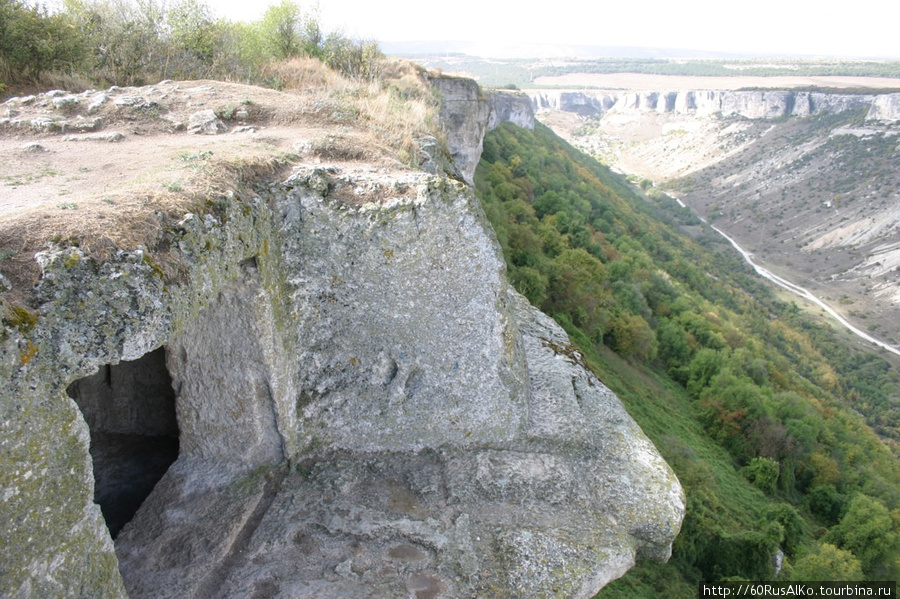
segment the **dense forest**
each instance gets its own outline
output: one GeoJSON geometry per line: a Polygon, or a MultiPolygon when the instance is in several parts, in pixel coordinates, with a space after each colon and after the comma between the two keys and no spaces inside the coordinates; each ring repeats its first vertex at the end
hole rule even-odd
{"type": "Polygon", "coordinates": [[[837,343],[829,325],[809,320],[796,306],[779,300],[728,245],[719,241],[685,209],[646,196],[538,123],[534,131],[504,125],[487,136],[475,186],[505,253],[510,281],[532,302],[564,326],[600,379],[615,391],[676,472],[687,493],[687,514],[669,565],[643,564],[603,590],[599,597],[696,596],[696,583],[702,580],[896,580],[900,574],[900,464],[895,454],[848,404],[895,405],[897,382],[889,366],[879,356],[857,352],[837,343]]]}

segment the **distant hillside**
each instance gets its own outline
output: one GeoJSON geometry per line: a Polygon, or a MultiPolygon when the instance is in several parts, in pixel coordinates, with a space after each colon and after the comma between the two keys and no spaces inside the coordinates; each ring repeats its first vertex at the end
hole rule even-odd
{"type": "Polygon", "coordinates": [[[485,42],[459,41],[430,41],[392,42],[382,42],[381,46],[387,54],[402,57],[450,55],[464,55],[474,60],[480,57],[493,59],[504,58],[537,58],[576,57],[582,59],[621,58],[652,59],[666,58],[679,59],[728,59],[753,58],[749,55],[700,50],[651,47],[617,46],[606,46],[575,44],[545,43],[493,44],[489,41],[485,42]]]}
{"type": "MultiPolygon", "coordinates": [[[[687,209],[648,197],[538,124],[533,132],[506,126],[488,134],[475,184],[504,250],[511,282],[537,306],[563,324],[602,381],[614,389],[675,470],[687,494],[687,515],[669,564],[641,566],[601,592],[600,597],[696,597],[696,582],[734,577],[747,580],[796,579],[823,576],[858,578],[896,577],[897,523],[888,514],[900,506],[900,466],[893,452],[850,406],[891,406],[896,394],[896,373],[879,358],[842,346],[831,329],[807,318],[793,305],[779,300],[724,242],[687,209]]],[[[900,421],[895,410],[881,410],[879,432],[898,438],[900,421]]]]}
{"type": "MultiPolygon", "coordinates": [[[[585,49],[578,46],[534,46],[503,48],[508,54],[498,55],[488,44],[479,48],[453,42],[435,49],[428,45],[385,46],[387,53],[411,58],[428,68],[439,68],[449,72],[465,74],[488,86],[504,86],[533,87],[543,78],[571,75],[611,74],[622,73],[653,75],[739,78],[744,77],[836,77],[900,77],[900,61],[856,61],[821,59],[768,57],[754,58],[721,55],[715,56],[694,52],[680,54],[676,51],[654,49],[604,48],[585,49]],[[532,58],[510,58],[514,56],[532,56],[532,58]],[[535,54],[527,54],[533,47],[535,54]]],[[[544,86],[565,85],[547,81],[544,86]]]]}
{"type": "Polygon", "coordinates": [[[736,240],[770,270],[809,289],[857,326],[894,345],[900,344],[900,329],[895,325],[900,312],[897,192],[898,172],[897,136],[900,131],[900,112],[892,109],[900,100],[900,94],[830,94],[784,91],[758,92],[568,92],[543,90],[530,93],[542,110],[538,118],[599,159],[657,189],[677,197],[736,240]]]}

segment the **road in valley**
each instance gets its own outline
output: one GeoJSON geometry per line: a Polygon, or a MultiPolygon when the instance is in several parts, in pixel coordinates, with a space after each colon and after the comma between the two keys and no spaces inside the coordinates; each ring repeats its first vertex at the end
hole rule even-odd
{"type": "Polygon", "coordinates": [[[755,270],[758,274],[781,287],[798,295],[822,308],[842,325],[853,333],[867,341],[896,355],[900,356],[900,349],[883,342],[854,326],[836,311],[805,288],[788,281],[755,263],[752,258],[752,254],[744,250],[730,237],[719,229],[713,226],[712,228],[729,242],[755,270]]]}

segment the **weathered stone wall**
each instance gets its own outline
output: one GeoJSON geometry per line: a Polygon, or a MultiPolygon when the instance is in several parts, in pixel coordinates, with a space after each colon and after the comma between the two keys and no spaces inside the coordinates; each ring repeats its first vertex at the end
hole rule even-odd
{"type": "Polygon", "coordinates": [[[170,234],[172,243],[181,249],[176,258],[185,270],[183,282],[168,281],[156,260],[162,259],[140,250],[123,252],[101,265],[85,256],[76,248],[59,248],[37,256],[44,275],[36,292],[37,309],[8,322],[3,331],[0,358],[5,383],[0,394],[0,432],[2,436],[0,482],[0,536],[6,540],[0,552],[0,594],[39,597],[78,595],[78,588],[90,589],[90,594],[107,597],[124,596],[111,540],[93,498],[92,466],[88,451],[90,441],[88,425],[76,404],[66,393],[67,386],[107,365],[135,359],[177,337],[228,281],[236,278],[242,261],[260,252],[265,241],[255,221],[262,218],[260,202],[227,199],[231,214],[188,218],[170,234]],[[229,226],[222,225],[223,217],[227,215],[229,226]]]}
{"type": "MultiPolygon", "coordinates": [[[[637,558],[666,559],[684,513],[682,492],[673,474],[612,393],[587,370],[562,330],[507,285],[500,249],[470,187],[445,176],[303,167],[283,183],[244,197],[216,197],[206,214],[190,214],[166,231],[161,252],[126,251],[100,264],[74,248],[57,248],[38,256],[43,273],[33,309],[5,322],[0,359],[6,383],[0,392],[0,572],[0,595],[21,597],[90,596],[117,597],[377,597],[592,596],[603,584],[625,572],[637,558]],[[112,384],[114,365],[162,350],[174,393],[180,454],[113,543],[94,499],[89,427],[120,427],[138,434],[156,384],[112,384]],[[84,414],[65,391],[86,399],[84,414]]],[[[488,124],[477,93],[473,110],[457,104],[477,132],[488,124]]]]}
{"type": "Polygon", "coordinates": [[[510,122],[518,126],[534,129],[534,111],[526,94],[497,90],[483,90],[471,79],[452,77],[438,77],[431,81],[441,99],[440,119],[445,133],[447,150],[462,179],[471,185],[474,180],[474,173],[482,153],[484,135],[504,122],[510,122]]]}

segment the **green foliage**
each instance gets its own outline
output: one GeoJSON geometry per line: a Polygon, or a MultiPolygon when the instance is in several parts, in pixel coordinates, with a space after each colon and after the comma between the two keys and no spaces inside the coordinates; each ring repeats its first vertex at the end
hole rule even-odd
{"type": "Polygon", "coordinates": [[[769,458],[761,457],[754,457],[741,471],[747,478],[751,482],[762,491],[768,494],[772,494],[776,491],[778,479],[780,471],[780,467],[778,462],[769,458]]]}
{"type": "Polygon", "coordinates": [[[851,582],[864,580],[863,574],[859,560],[850,551],[846,551],[828,543],[822,543],[814,551],[810,552],[798,559],[792,570],[791,579],[797,581],[844,581],[851,582]]]}
{"type": "Polygon", "coordinates": [[[216,62],[222,52],[222,44],[223,28],[214,20],[210,8],[200,0],[181,0],[168,8],[167,21],[169,28],[167,50],[168,77],[184,79],[209,76],[213,70],[216,62]]]}
{"type": "Polygon", "coordinates": [[[894,454],[847,404],[882,406],[882,423],[899,416],[889,405],[894,374],[881,360],[838,345],[819,327],[808,322],[796,307],[779,302],[726,243],[710,232],[699,235],[702,246],[677,230],[680,221],[657,213],[661,202],[641,195],[601,165],[571,148],[539,123],[533,132],[505,125],[486,136],[482,161],[476,173],[476,188],[503,249],[511,284],[564,327],[600,379],[613,390],[673,467],[686,492],[687,515],[668,566],[640,567],[602,592],[601,597],[651,596],[662,580],[677,580],[687,588],[698,581],[735,578],[762,580],[774,577],[773,555],[780,548],[804,573],[830,559],[852,574],[854,559],[866,574],[892,575],[900,550],[890,510],[900,509],[900,467],[894,454]],[[815,532],[831,546],[812,544],[815,532]]]}
{"type": "Polygon", "coordinates": [[[65,14],[49,14],[46,9],[38,5],[33,6],[21,0],[0,0],[0,82],[20,82],[36,78],[46,71],[55,70],[70,71],[82,61],[83,51],[78,32],[65,14]]]}
{"type": "Polygon", "coordinates": [[[823,484],[812,487],[807,494],[806,499],[809,510],[826,524],[831,525],[836,524],[839,520],[845,504],[845,499],[836,490],[833,484],[823,484]]]}
{"type": "Polygon", "coordinates": [[[259,25],[265,44],[270,55],[277,60],[298,56],[310,45],[318,48],[318,39],[312,40],[307,37],[307,30],[312,29],[318,35],[318,24],[313,25],[314,19],[304,14],[299,6],[290,0],[283,0],[278,4],[273,4],[267,9],[259,25]]]}
{"type": "Polygon", "coordinates": [[[900,541],[897,526],[887,508],[878,500],[860,493],[855,496],[848,505],[846,513],[838,524],[830,529],[823,540],[849,552],[859,559],[863,571],[873,580],[895,578],[897,573],[896,558],[900,541]]]}
{"type": "Polygon", "coordinates": [[[53,71],[83,74],[100,84],[135,85],[171,78],[203,78],[236,79],[254,83],[266,82],[265,66],[271,62],[299,56],[315,57],[351,79],[371,80],[377,76],[384,56],[375,42],[352,40],[340,34],[323,32],[316,11],[303,11],[297,3],[287,0],[269,7],[262,19],[254,23],[236,23],[214,18],[210,5],[203,0],[176,0],[170,3],[159,0],[64,0],[62,10],[53,14],[20,0],[0,0],[0,75],[6,81],[22,83],[38,81],[42,73],[53,71]]]}
{"type": "Polygon", "coordinates": [[[289,0],[283,0],[280,4],[269,6],[259,25],[259,29],[269,54],[276,59],[286,59],[298,56],[307,56],[320,59],[333,69],[353,79],[372,80],[377,76],[379,60],[384,57],[377,44],[371,41],[355,41],[335,32],[327,34],[322,31],[316,12],[304,13],[298,4],[289,0]]]}
{"type": "Polygon", "coordinates": [[[165,56],[165,45],[162,33],[165,21],[162,5],[154,0],[129,2],[125,0],[66,0],[65,9],[79,33],[87,55],[87,73],[95,74],[107,81],[122,85],[139,85],[147,83],[150,75],[157,75],[160,71],[158,63],[160,58],[165,56]]]}

